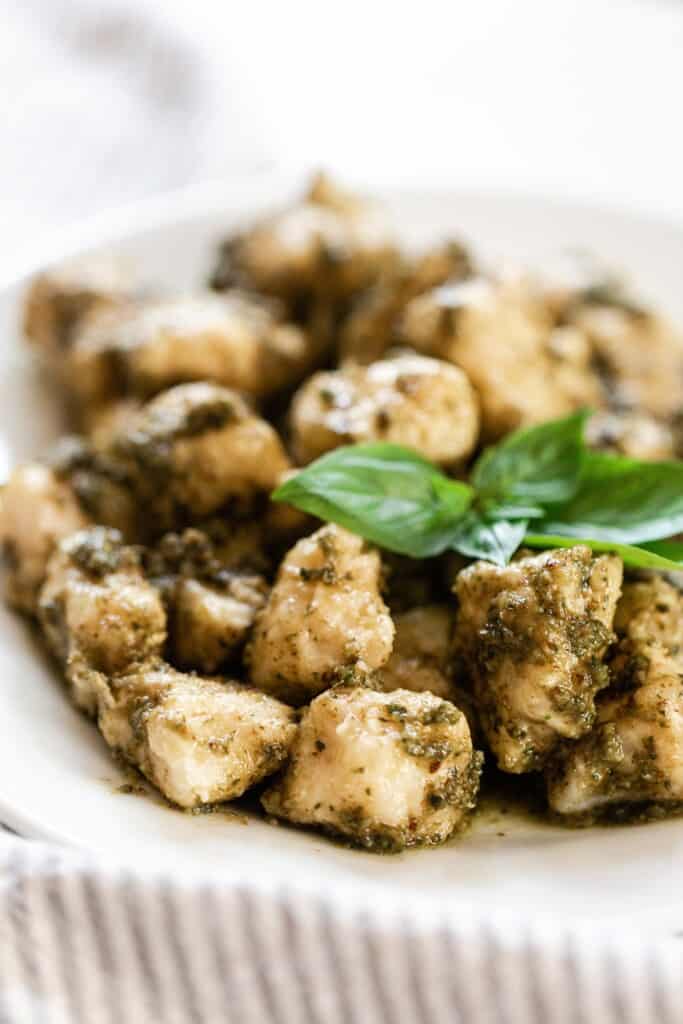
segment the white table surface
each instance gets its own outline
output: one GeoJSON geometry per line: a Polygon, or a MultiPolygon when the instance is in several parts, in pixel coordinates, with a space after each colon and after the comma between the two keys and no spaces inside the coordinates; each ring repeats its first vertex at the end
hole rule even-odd
{"type": "Polygon", "coordinates": [[[261,0],[239,5],[205,0],[0,0],[0,267],[10,268],[20,249],[39,250],[56,227],[142,197],[198,181],[285,164],[326,166],[355,178],[400,183],[442,182],[512,187],[595,198],[683,217],[683,145],[678,107],[683,91],[683,3],[675,0],[437,0],[398,4],[379,0],[331,5],[291,0],[283,5],[261,0]]]}

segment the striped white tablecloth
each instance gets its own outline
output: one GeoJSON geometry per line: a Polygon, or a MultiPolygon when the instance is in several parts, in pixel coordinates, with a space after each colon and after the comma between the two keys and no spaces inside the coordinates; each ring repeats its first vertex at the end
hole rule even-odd
{"type": "Polygon", "coordinates": [[[419,929],[411,920],[379,920],[370,907],[361,915],[348,915],[330,902],[284,892],[264,894],[247,888],[137,876],[133,871],[104,866],[85,855],[8,837],[0,839],[0,1024],[212,1024],[219,1021],[229,1024],[679,1024],[683,1019],[683,947],[672,941],[651,944],[646,937],[568,932],[559,921],[552,933],[523,925],[513,928],[490,921],[447,920],[419,929]]]}

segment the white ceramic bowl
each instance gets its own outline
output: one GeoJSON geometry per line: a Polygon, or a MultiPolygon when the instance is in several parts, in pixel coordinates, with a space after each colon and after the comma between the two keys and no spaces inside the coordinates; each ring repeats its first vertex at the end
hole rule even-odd
{"type": "MultiPolygon", "coordinates": [[[[458,916],[494,913],[511,920],[532,917],[541,922],[635,925],[663,935],[674,931],[681,919],[680,883],[683,879],[683,819],[647,825],[572,831],[508,814],[482,816],[466,836],[443,847],[386,857],[347,850],[314,834],[251,820],[247,824],[223,814],[194,816],[177,812],[152,799],[116,791],[122,778],[94,727],[71,707],[27,624],[0,606],[0,819],[25,834],[49,838],[90,850],[137,868],[216,876],[269,887],[287,886],[324,894],[350,909],[368,905],[425,919],[449,909],[458,916]]],[[[61,431],[59,404],[22,345],[16,324],[27,273],[71,255],[114,249],[131,262],[142,278],[166,287],[189,286],[204,281],[218,240],[236,224],[295,195],[302,181],[279,177],[211,187],[158,200],[90,226],[85,232],[62,240],[0,291],[0,403],[1,455],[8,465],[37,453],[61,431]]],[[[473,242],[483,255],[546,270],[569,250],[586,249],[631,273],[639,289],[683,321],[683,229],[635,215],[522,195],[428,190],[383,194],[390,214],[408,241],[421,242],[453,232],[473,242]]]]}

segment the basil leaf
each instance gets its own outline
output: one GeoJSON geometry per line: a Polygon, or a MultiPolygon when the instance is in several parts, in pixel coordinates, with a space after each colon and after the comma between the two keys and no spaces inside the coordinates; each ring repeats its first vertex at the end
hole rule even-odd
{"type": "Polygon", "coordinates": [[[566,418],[516,431],[496,446],[485,451],[474,466],[471,480],[483,503],[538,506],[568,500],[575,493],[581,472],[585,446],[583,440],[584,426],[591,412],[583,410],[566,418]]]}
{"type": "Polygon", "coordinates": [[[280,486],[272,496],[273,500],[287,502],[326,521],[334,522],[389,550],[417,558],[431,557],[448,549],[458,524],[469,508],[473,491],[468,485],[448,478],[434,466],[409,449],[385,443],[372,443],[337,448],[314,462],[280,486]]]}
{"type": "Polygon", "coordinates": [[[582,475],[577,492],[568,502],[548,509],[545,519],[538,524],[539,533],[631,544],[671,537],[683,529],[683,462],[645,462],[597,452],[587,452],[582,475]]]}
{"type": "Polygon", "coordinates": [[[464,519],[452,542],[453,549],[468,557],[488,560],[501,567],[506,566],[524,538],[527,525],[527,521],[510,522],[503,520],[487,520],[474,513],[470,513],[464,519]]]}
{"type": "Polygon", "coordinates": [[[546,510],[536,505],[522,504],[491,503],[481,503],[487,519],[492,520],[504,519],[513,521],[523,519],[533,519],[544,518],[546,515],[546,510]]]}
{"type": "Polygon", "coordinates": [[[619,554],[626,566],[634,568],[650,569],[662,571],[683,571],[683,544],[666,543],[638,546],[600,540],[541,534],[526,534],[523,542],[530,547],[540,548],[571,547],[581,544],[596,552],[619,554]]]}
{"type": "Polygon", "coordinates": [[[680,563],[683,570],[683,543],[674,541],[655,541],[637,545],[637,547],[662,557],[672,562],[680,563]]]}

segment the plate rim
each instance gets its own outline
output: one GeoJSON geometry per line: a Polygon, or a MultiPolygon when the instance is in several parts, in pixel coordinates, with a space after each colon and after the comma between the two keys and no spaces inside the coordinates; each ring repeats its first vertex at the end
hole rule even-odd
{"type": "MultiPolygon", "coordinates": [[[[12,258],[16,265],[12,270],[6,269],[4,259],[0,264],[0,298],[36,273],[95,248],[121,243],[134,234],[160,229],[174,222],[229,210],[231,189],[242,197],[252,192],[262,199],[263,193],[286,197],[290,189],[296,195],[319,168],[278,168],[205,180],[115,206],[52,230],[19,248],[12,258]]],[[[342,183],[369,195],[374,193],[404,197],[424,195],[468,197],[475,201],[498,200],[505,202],[535,203],[552,208],[604,215],[647,225],[651,229],[677,233],[683,231],[683,213],[665,213],[660,209],[637,203],[629,204],[596,193],[584,192],[562,194],[556,190],[526,186],[499,186],[494,182],[454,182],[451,186],[439,178],[419,184],[381,176],[362,179],[356,174],[344,174],[342,183]]],[[[244,219],[250,219],[247,203],[244,219]]]]}

